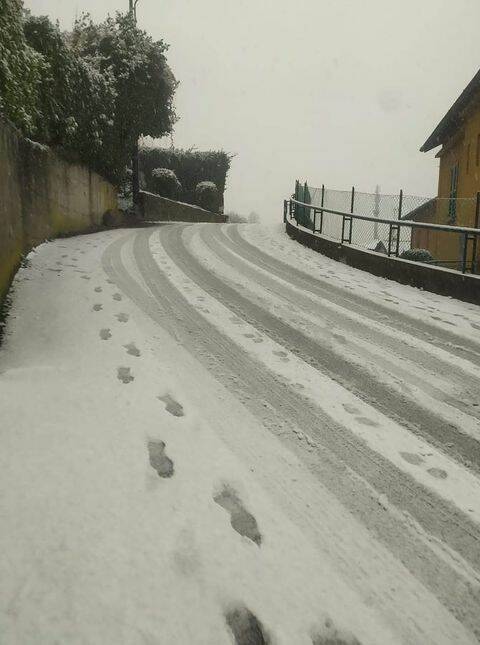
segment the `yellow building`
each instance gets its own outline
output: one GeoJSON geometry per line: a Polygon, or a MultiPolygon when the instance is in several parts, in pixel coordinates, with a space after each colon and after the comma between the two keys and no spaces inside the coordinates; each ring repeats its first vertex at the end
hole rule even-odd
{"type": "MultiPolygon", "coordinates": [[[[440,159],[438,191],[439,197],[405,218],[444,224],[474,227],[476,218],[476,195],[480,188],[480,69],[448,111],[420,149],[424,153],[442,145],[436,157],[440,159]]],[[[418,248],[427,248],[440,264],[454,268],[460,257],[463,236],[444,232],[422,231],[418,229],[413,234],[412,245],[418,248]]],[[[467,256],[471,262],[471,247],[467,256]]]]}

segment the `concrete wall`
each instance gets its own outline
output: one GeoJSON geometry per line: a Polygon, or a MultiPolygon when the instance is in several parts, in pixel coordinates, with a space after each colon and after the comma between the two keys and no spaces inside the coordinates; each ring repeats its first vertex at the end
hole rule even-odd
{"type": "Polygon", "coordinates": [[[115,208],[117,203],[115,187],[83,165],[70,163],[64,160],[47,148],[23,138],[11,125],[0,119],[0,302],[6,292],[23,255],[48,238],[94,230],[102,225],[102,217],[105,211],[115,208]]]}
{"type": "Polygon", "coordinates": [[[202,222],[223,223],[227,221],[226,216],[213,213],[196,206],[165,198],[155,194],[144,191],[140,192],[142,214],[143,218],[148,221],[196,222],[202,222]]]}
{"type": "Polygon", "coordinates": [[[436,293],[480,305],[480,276],[468,274],[462,274],[451,270],[430,265],[422,264],[369,251],[328,239],[319,235],[315,235],[286,221],[286,231],[290,237],[311,248],[327,256],[351,266],[391,280],[417,287],[436,293]]]}

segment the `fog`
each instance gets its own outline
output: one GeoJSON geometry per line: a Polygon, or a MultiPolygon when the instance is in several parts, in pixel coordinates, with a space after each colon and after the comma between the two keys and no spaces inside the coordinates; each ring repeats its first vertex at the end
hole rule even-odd
{"type": "MultiPolygon", "coordinates": [[[[373,191],[378,183],[382,192],[396,192],[402,187],[407,194],[436,195],[438,162],[433,153],[419,153],[419,148],[478,68],[478,31],[480,4],[475,0],[406,0],[397,3],[386,0],[302,0],[295,2],[267,0],[139,0],[138,21],[155,39],[162,38],[171,45],[167,58],[180,83],[175,100],[179,118],[173,138],[175,146],[203,149],[223,149],[236,155],[229,175],[226,196],[226,209],[246,214],[255,209],[266,222],[281,218],[281,201],[292,192],[295,179],[307,180],[313,186],[324,184],[330,188],[373,191]]],[[[108,13],[128,9],[128,2],[87,0],[26,0],[25,5],[36,14],[47,14],[68,29],[77,15],[86,10],[98,21],[108,13]]]]}

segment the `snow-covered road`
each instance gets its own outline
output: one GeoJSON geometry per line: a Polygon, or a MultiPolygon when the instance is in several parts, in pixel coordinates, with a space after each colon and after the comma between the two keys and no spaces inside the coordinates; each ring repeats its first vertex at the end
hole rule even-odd
{"type": "Polygon", "coordinates": [[[252,225],[164,225],[158,227],[113,231],[52,242],[38,247],[14,279],[12,306],[0,355],[0,644],[180,644],[361,645],[400,643],[441,645],[476,643],[480,633],[480,308],[384,280],[335,262],[298,245],[281,230],[252,225]]]}

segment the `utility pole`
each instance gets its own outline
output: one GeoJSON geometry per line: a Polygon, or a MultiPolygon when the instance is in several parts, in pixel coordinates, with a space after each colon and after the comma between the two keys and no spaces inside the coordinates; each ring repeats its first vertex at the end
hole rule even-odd
{"type": "MultiPolygon", "coordinates": [[[[139,153],[138,136],[135,141],[132,157],[132,197],[134,210],[137,217],[140,213],[140,193],[139,170],[139,153]]],[[[136,25],[136,6],[139,0],[129,0],[129,11],[134,20],[136,25]]]]}

